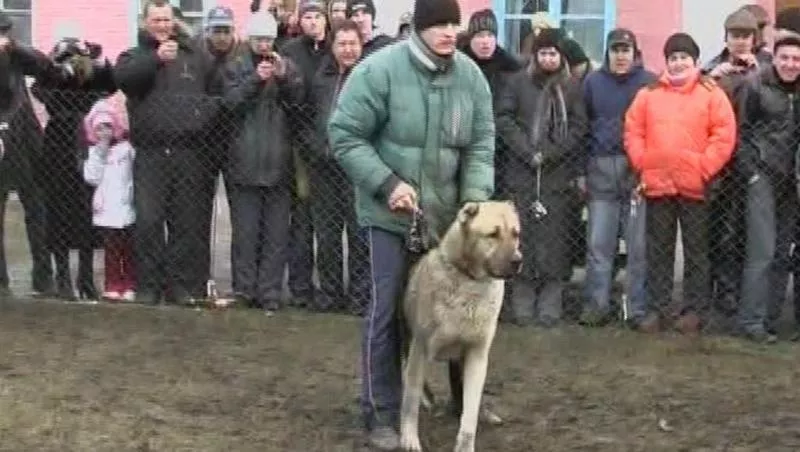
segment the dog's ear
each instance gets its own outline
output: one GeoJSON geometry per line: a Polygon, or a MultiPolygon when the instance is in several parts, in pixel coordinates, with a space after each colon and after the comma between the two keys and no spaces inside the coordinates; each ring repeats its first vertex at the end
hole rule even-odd
{"type": "Polygon", "coordinates": [[[480,207],[479,203],[473,202],[467,202],[462,208],[459,214],[459,220],[462,224],[468,222],[475,217],[479,213],[480,207]]]}

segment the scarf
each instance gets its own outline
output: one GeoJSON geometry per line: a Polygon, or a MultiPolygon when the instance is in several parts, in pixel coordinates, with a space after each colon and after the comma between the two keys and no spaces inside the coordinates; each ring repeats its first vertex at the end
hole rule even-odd
{"type": "Polygon", "coordinates": [[[419,35],[418,33],[412,32],[408,41],[410,50],[414,56],[420,60],[427,68],[433,72],[443,73],[448,71],[453,66],[453,55],[443,56],[434,53],[419,35]]]}

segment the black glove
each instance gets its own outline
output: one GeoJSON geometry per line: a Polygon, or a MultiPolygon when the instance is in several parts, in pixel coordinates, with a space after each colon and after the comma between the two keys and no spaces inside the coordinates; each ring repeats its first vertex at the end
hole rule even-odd
{"type": "Polygon", "coordinates": [[[101,56],[103,51],[102,45],[92,42],[88,41],[84,41],[87,51],[88,55],[90,59],[95,60],[101,56]]]}

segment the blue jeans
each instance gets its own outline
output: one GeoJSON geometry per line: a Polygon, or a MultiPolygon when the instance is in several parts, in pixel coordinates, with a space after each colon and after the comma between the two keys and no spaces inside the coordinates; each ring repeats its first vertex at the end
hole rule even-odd
{"type": "Polygon", "coordinates": [[[588,204],[589,214],[587,248],[587,267],[585,293],[588,309],[603,313],[609,311],[615,257],[617,252],[620,229],[624,230],[627,253],[626,280],[626,290],[628,317],[637,321],[647,315],[647,305],[645,283],[646,279],[645,214],[646,205],[643,198],[632,213],[631,201],[611,200],[591,200],[588,204]]]}
{"type": "Polygon", "coordinates": [[[369,250],[369,273],[370,299],[364,318],[362,341],[362,392],[360,400],[362,412],[367,429],[383,426],[395,427],[399,419],[402,389],[401,356],[401,334],[397,311],[405,286],[408,270],[408,258],[403,237],[378,228],[370,227],[362,230],[369,250]]]}
{"type": "Polygon", "coordinates": [[[757,331],[767,327],[773,327],[779,318],[790,271],[790,251],[793,240],[797,211],[797,201],[794,182],[789,178],[782,180],[762,174],[761,178],[747,187],[747,205],[746,224],[747,236],[746,257],[743,274],[741,300],[738,316],[739,326],[746,331],[757,331]]]}

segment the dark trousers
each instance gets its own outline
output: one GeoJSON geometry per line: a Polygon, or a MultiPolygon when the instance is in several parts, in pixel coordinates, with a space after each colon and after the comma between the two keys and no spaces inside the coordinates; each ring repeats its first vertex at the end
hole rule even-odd
{"type": "Polygon", "coordinates": [[[284,257],[289,236],[289,216],[291,208],[291,196],[288,186],[267,187],[236,185],[231,201],[232,207],[232,265],[234,277],[234,292],[260,304],[274,303],[282,299],[282,291],[284,268],[284,257]]]}
{"type": "Polygon", "coordinates": [[[46,239],[46,212],[43,200],[43,194],[31,173],[25,170],[6,154],[5,158],[0,161],[0,287],[8,287],[10,282],[8,272],[5,249],[5,222],[6,204],[10,190],[15,188],[24,209],[26,230],[32,261],[32,289],[36,292],[49,292],[53,286],[53,274],[46,239]]]}
{"type": "Polygon", "coordinates": [[[314,234],[314,227],[312,217],[310,200],[301,198],[292,190],[291,205],[291,232],[286,254],[286,262],[288,262],[289,276],[289,287],[293,297],[309,300],[313,294],[313,286],[312,277],[314,265],[313,240],[314,234]]]}
{"type": "Polygon", "coordinates": [[[123,294],[127,291],[135,290],[136,284],[135,267],[133,251],[133,243],[132,228],[115,229],[108,228],[103,230],[104,250],[104,255],[105,291],[123,294]]]}
{"type": "MultiPolygon", "coordinates": [[[[358,312],[369,303],[368,266],[368,247],[357,225],[356,219],[354,194],[352,186],[340,166],[333,162],[326,162],[315,165],[312,171],[312,184],[311,205],[313,222],[316,226],[317,240],[317,267],[320,286],[320,296],[315,296],[315,303],[334,303],[338,307],[358,312]],[[350,303],[346,301],[346,293],[344,283],[344,270],[348,273],[350,303]],[[343,246],[342,236],[345,231],[347,244],[343,246]]],[[[333,306],[316,306],[320,308],[329,308],[333,306]]]]}
{"type": "Polygon", "coordinates": [[[191,149],[138,149],[134,167],[134,192],[137,221],[134,234],[136,265],[138,276],[138,292],[159,297],[169,283],[174,294],[188,294],[197,297],[204,295],[208,269],[208,261],[202,258],[208,255],[209,244],[207,240],[209,224],[203,220],[206,207],[197,196],[201,193],[207,172],[203,168],[203,163],[191,149]]]}
{"type": "Polygon", "coordinates": [[[683,292],[682,303],[677,314],[684,314],[692,311],[701,315],[707,310],[710,291],[710,264],[708,254],[709,243],[708,238],[708,205],[704,202],[672,197],[648,199],[646,212],[647,248],[647,291],[650,308],[662,315],[667,315],[673,293],[676,238],[679,223],[683,252],[683,292]]]}
{"type": "Polygon", "coordinates": [[[378,228],[366,228],[361,230],[368,246],[369,254],[369,274],[368,279],[371,297],[364,318],[364,326],[362,332],[362,391],[360,399],[362,414],[367,428],[372,429],[378,426],[395,426],[398,421],[402,390],[401,375],[401,329],[397,317],[400,300],[407,280],[409,259],[403,237],[378,228]]]}
{"type": "Polygon", "coordinates": [[[709,256],[711,264],[711,275],[714,304],[715,308],[729,315],[735,314],[739,301],[746,242],[745,224],[746,194],[741,182],[733,174],[726,174],[719,180],[717,188],[712,195],[709,202],[710,215],[709,246],[709,256]]]}

